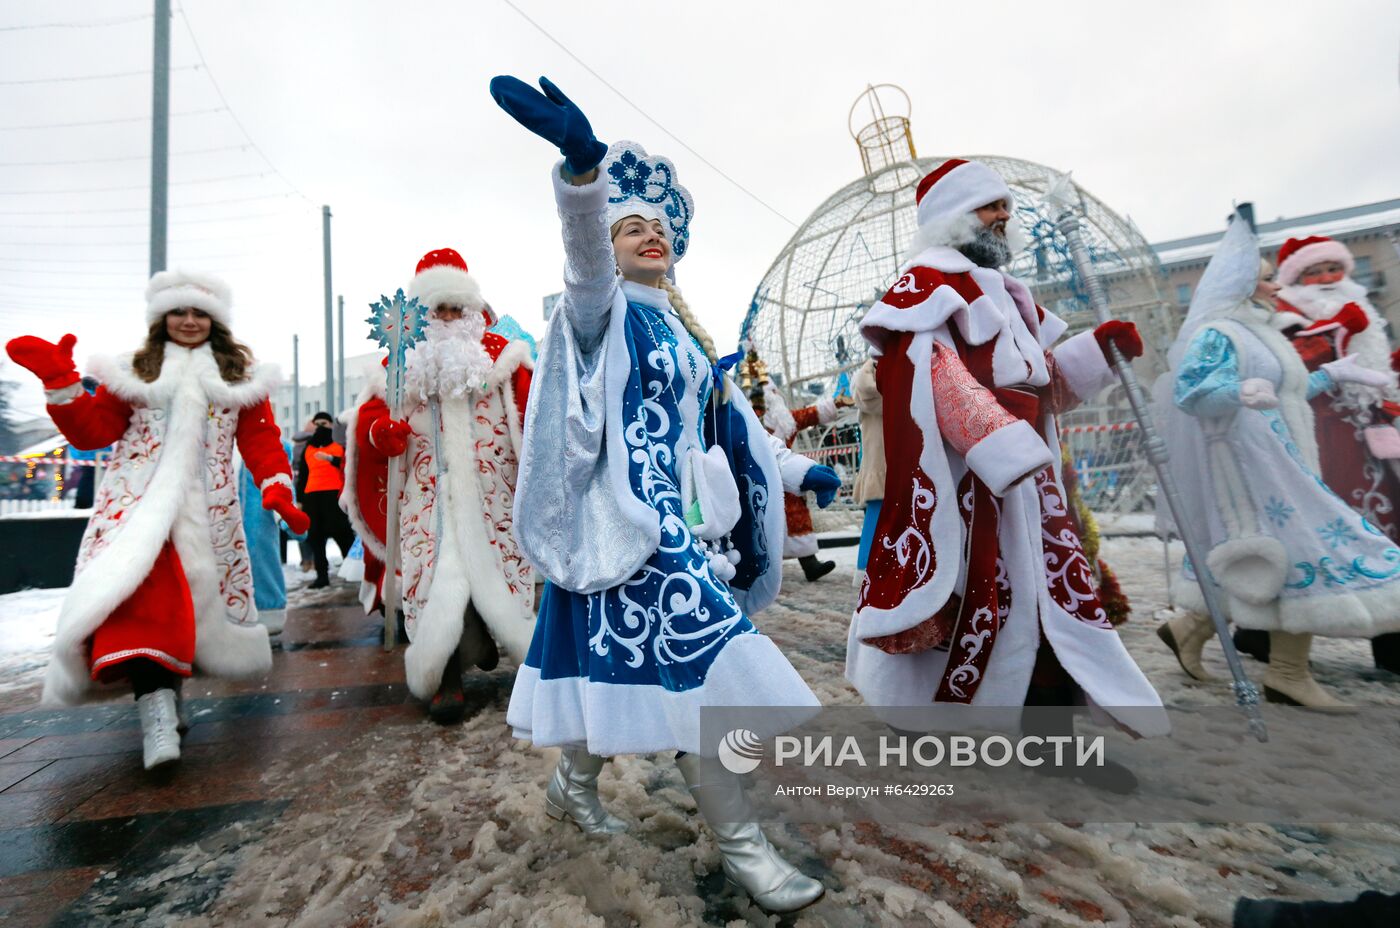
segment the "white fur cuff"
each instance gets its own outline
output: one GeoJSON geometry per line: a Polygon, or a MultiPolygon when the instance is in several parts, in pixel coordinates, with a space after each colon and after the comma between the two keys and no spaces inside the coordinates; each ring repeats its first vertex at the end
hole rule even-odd
{"type": "Polygon", "coordinates": [[[277,485],[282,485],[294,491],[294,487],[290,477],[284,473],[277,473],[263,481],[259,486],[260,492],[266,492],[269,487],[277,485]]]}
{"type": "Polygon", "coordinates": [[[988,487],[994,495],[1000,497],[1015,483],[1051,465],[1054,459],[1046,443],[1030,424],[1023,420],[1017,420],[992,432],[971,448],[965,458],[967,465],[988,487]]]}
{"type": "Polygon", "coordinates": [[[1075,395],[1082,400],[1087,400],[1111,384],[1116,376],[1091,329],[1071,337],[1055,349],[1053,353],[1061,374],[1075,395]]]}
{"type": "Polygon", "coordinates": [[[601,211],[606,208],[608,199],[608,187],[607,178],[600,167],[597,177],[592,181],[583,185],[572,184],[563,176],[564,162],[561,158],[554,167],[551,174],[557,207],[561,213],[582,214],[601,211]]]}
{"type": "Polygon", "coordinates": [[[64,405],[72,401],[85,392],[79,380],[69,385],[55,390],[45,390],[46,404],[55,406],[64,405]]]}

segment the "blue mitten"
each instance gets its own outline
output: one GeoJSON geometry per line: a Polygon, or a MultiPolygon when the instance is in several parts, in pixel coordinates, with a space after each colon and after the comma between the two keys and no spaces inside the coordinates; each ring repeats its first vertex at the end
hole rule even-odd
{"type": "Polygon", "coordinates": [[[833,469],[824,465],[814,465],[807,472],[801,484],[801,490],[814,492],[819,508],[826,508],[834,499],[842,481],[833,469]]]}
{"type": "Polygon", "coordinates": [[[544,77],[539,80],[543,93],[513,76],[495,76],[490,83],[490,93],[499,106],[524,127],[557,146],[564,157],[566,170],[575,177],[587,174],[602,161],[608,146],[596,138],[586,117],[554,84],[544,77]]]}

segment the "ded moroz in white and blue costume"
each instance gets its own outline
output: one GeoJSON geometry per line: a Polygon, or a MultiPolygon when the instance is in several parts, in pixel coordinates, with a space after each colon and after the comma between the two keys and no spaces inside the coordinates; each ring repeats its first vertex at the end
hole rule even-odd
{"type": "Polygon", "coordinates": [[[565,286],[542,343],[526,419],[514,524],[522,549],[548,579],[532,643],[513,690],[507,718],[516,735],[539,746],[584,745],[594,755],[700,750],[700,710],[706,706],[817,706],[814,694],[771,640],[757,631],[748,616],[772,602],[779,589],[784,533],[783,490],[796,491],[812,463],[771,440],[737,388],[714,365],[673,308],[668,292],[618,277],[610,224],[629,215],[661,221],[676,261],[686,254],[693,203],[670,163],[630,141],[611,145],[592,183],[571,186],[556,165],[553,175],[566,255],[565,286]]]}

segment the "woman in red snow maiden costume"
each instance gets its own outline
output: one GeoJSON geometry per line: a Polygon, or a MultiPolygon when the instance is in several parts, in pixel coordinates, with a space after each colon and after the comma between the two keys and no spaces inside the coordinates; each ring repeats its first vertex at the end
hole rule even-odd
{"type": "Polygon", "coordinates": [[[248,348],[234,340],[229,329],[231,297],[227,285],[213,276],[166,270],[155,275],[147,288],[146,343],[131,356],[91,359],[89,370],[102,384],[92,396],[82,389],[72,355],[77,338],[69,333],[53,344],[30,335],[8,342],[9,357],[44,381],[50,416],[72,446],[86,450],[115,444],[81,545],[74,580],[60,612],[54,650],[43,689],[46,703],[75,704],[95,696],[101,688],[129,681],[139,706],[146,769],[179,758],[175,689],[195,666],[216,676],[254,676],[271,669],[271,651],[265,628],[258,624],[237,488],[234,443],[260,486],[264,507],[277,511],[295,534],[306,531],[308,519],[293,503],[291,478],[269,398],[277,370],[256,364],[248,348]]]}

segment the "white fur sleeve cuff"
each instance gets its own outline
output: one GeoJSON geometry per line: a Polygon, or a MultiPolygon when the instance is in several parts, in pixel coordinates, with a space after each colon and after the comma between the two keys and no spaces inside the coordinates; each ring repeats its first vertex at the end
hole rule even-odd
{"type": "Polygon", "coordinates": [[[259,486],[260,492],[266,492],[269,487],[276,485],[282,485],[294,491],[294,487],[292,482],[290,476],[284,473],[278,473],[264,480],[259,486]]]}
{"type": "Polygon", "coordinates": [[[816,404],[818,419],[820,424],[828,424],[837,418],[839,411],[833,399],[829,397],[822,396],[816,404]]]}
{"type": "Polygon", "coordinates": [[[1087,400],[1112,383],[1115,375],[1095,337],[1093,331],[1089,330],[1069,338],[1054,350],[1053,354],[1061,374],[1075,395],[1082,400],[1087,400]]]}
{"type": "Polygon", "coordinates": [[[801,492],[801,485],[807,473],[816,462],[802,455],[792,452],[783,441],[770,434],[769,440],[777,460],[785,492],[796,494],[801,492]]]}
{"type": "Polygon", "coordinates": [[[1011,485],[1053,464],[1053,457],[1047,444],[1028,422],[1019,419],[992,432],[972,447],[966,454],[966,464],[988,487],[994,495],[1001,497],[1011,485]]]}
{"type": "Polygon", "coordinates": [[[577,214],[603,211],[606,207],[608,198],[608,180],[600,168],[597,178],[587,184],[579,185],[571,184],[563,175],[564,160],[560,159],[555,165],[551,173],[557,206],[561,213],[577,214]]]}
{"type": "Polygon", "coordinates": [[[46,404],[55,406],[64,405],[72,401],[85,392],[79,380],[69,385],[55,390],[45,390],[46,404]]]}

